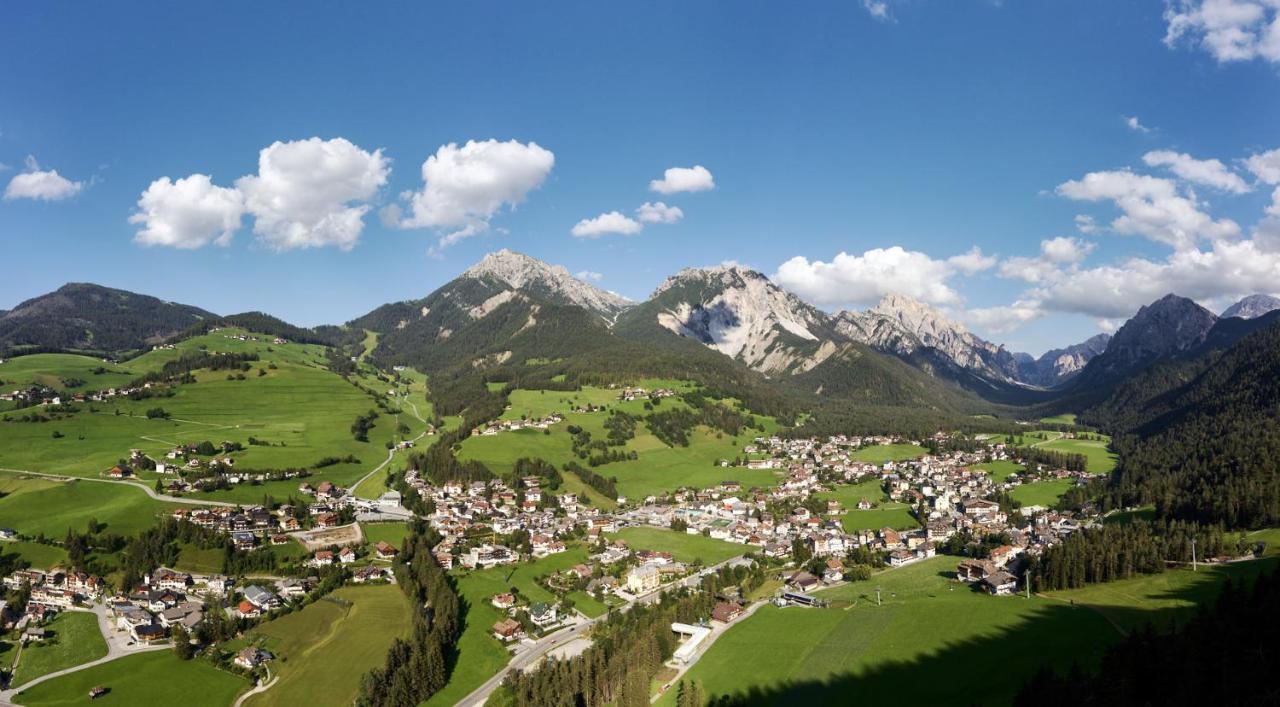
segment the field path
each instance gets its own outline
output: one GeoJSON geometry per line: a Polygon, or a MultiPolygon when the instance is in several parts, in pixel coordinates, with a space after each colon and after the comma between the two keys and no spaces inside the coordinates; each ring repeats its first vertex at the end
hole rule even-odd
{"type": "MultiPolygon", "coordinates": [[[[393,460],[396,452],[401,450],[397,448],[393,448],[388,451],[386,459],[354,483],[349,486],[354,496],[354,490],[383,469],[393,460]]],[[[420,421],[426,423],[425,419],[421,417],[417,407],[406,395],[404,401],[412,409],[414,417],[420,421]]],[[[424,431],[409,441],[414,443],[426,436],[427,430],[424,431]]]]}
{"type": "MultiPolygon", "coordinates": [[[[260,682],[254,687],[238,697],[233,707],[242,707],[245,701],[257,694],[263,693],[275,685],[279,679],[279,675],[271,677],[269,681],[260,682]]],[[[270,674],[269,667],[268,674],[270,674]]]]}
{"type": "Polygon", "coordinates": [[[40,472],[29,470],[0,467],[0,472],[28,475],[67,481],[72,480],[122,485],[141,490],[154,500],[171,503],[191,505],[235,507],[237,504],[227,502],[180,497],[157,493],[149,486],[143,484],[120,480],[72,476],[40,472]]]}

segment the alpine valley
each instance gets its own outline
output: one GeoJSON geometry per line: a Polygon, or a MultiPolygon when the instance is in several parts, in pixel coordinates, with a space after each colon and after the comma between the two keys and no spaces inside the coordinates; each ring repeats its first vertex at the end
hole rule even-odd
{"type": "MultiPolygon", "coordinates": [[[[388,303],[347,322],[301,328],[261,311],[228,314],[79,282],[0,312],[0,572],[9,591],[0,605],[0,702],[47,706],[105,694],[149,705],[187,684],[202,685],[196,704],[410,705],[940,703],[963,691],[988,704],[1038,704],[1046,693],[1071,694],[1063,678],[1117,670],[1116,658],[1152,652],[1202,660],[1225,640],[1207,627],[1226,625],[1246,642],[1258,632],[1232,610],[1275,601],[1280,514],[1280,299],[1254,294],[1218,314],[1174,293],[1149,303],[1115,331],[1033,357],[979,337],[936,308],[894,293],[864,311],[822,311],[752,269],[727,265],[677,271],[639,302],[616,295],[530,256],[500,249],[421,299],[388,303]]],[[[1274,650],[1223,651],[1261,676],[1274,650]]]]}

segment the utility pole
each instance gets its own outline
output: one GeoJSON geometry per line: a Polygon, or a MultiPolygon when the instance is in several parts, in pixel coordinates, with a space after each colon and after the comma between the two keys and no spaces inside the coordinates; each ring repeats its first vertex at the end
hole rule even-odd
{"type": "Polygon", "coordinates": [[[1196,548],[1196,540],[1194,537],[1191,539],[1192,559],[1193,573],[1198,571],[1197,565],[1196,548]]]}
{"type": "Polygon", "coordinates": [[[877,601],[878,608],[881,604],[881,588],[877,587],[876,591],[877,601]]]}
{"type": "Polygon", "coordinates": [[[1029,600],[1031,597],[1031,575],[1029,571],[1025,573],[1026,596],[1029,600]]]}

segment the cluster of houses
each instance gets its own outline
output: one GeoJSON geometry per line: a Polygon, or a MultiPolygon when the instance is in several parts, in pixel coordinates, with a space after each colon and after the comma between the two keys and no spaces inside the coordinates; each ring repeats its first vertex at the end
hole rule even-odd
{"type": "Polygon", "coordinates": [[[552,413],[540,419],[505,419],[495,420],[487,424],[474,429],[472,434],[480,436],[492,436],[502,432],[507,432],[528,429],[545,429],[564,420],[563,416],[558,413],[552,413]]]}
{"type": "Polygon", "coordinates": [[[18,570],[3,578],[3,585],[10,590],[18,590],[25,586],[29,588],[29,598],[21,616],[6,606],[0,608],[0,628],[22,627],[31,622],[39,623],[55,614],[96,598],[102,594],[104,585],[100,577],[80,571],[55,568],[47,570],[33,569],[18,570]]]}
{"type": "Polygon", "coordinates": [[[623,388],[618,395],[618,400],[626,402],[638,400],[652,400],[671,397],[677,395],[674,390],[667,388],[659,388],[649,391],[642,387],[632,387],[628,386],[623,388]]]}

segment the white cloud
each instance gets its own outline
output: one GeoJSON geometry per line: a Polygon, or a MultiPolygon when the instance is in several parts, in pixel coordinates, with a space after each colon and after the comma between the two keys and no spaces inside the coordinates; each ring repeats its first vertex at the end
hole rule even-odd
{"type": "Polygon", "coordinates": [[[326,139],[314,138],[289,142],[276,142],[260,151],[258,174],[241,177],[235,185],[243,197],[246,209],[255,217],[254,231],[265,244],[277,251],[333,245],[347,251],[357,243],[364,226],[363,217],[371,208],[368,202],[387,181],[391,162],[378,150],[369,153],[343,138],[326,139]]]}
{"type": "Polygon", "coordinates": [[[1164,17],[1167,23],[1166,45],[1173,47],[1184,39],[1197,43],[1221,63],[1261,59],[1271,62],[1280,62],[1280,3],[1275,0],[1179,0],[1168,4],[1164,17]]]}
{"type": "Polygon", "coordinates": [[[1280,186],[1277,186],[1272,194],[1272,201],[1266,208],[1266,213],[1270,216],[1280,218],[1280,186]]]}
{"type": "Polygon", "coordinates": [[[889,9],[886,0],[862,0],[862,4],[865,10],[874,18],[878,20],[886,21],[890,20],[889,9]]]}
{"type": "Polygon", "coordinates": [[[1125,125],[1132,131],[1143,133],[1150,133],[1152,129],[1142,124],[1137,116],[1124,116],[1125,125]]]}
{"type": "Polygon", "coordinates": [[[1237,194],[1247,193],[1250,189],[1249,185],[1237,174],[1229,169],[1218,159],[1199,160],[1186,153],[1179,153],[1169,150],[1159,150],[1146,153],[1142,159],[1149,167],[1165,166],[1177,176],[1187,181],[1211,187],[1220,190],[1237,194]]]}
{"type": "Polygon", "coordinates": [[[704,166],[696,165],[691,168],[675,167],[665,170],[663,179],[650,181],[649,187],[652,191],[664,194],[670,194],[684,192],[697,192],[710,190],[715,187],[714,179],[711,173],[704,166]]]}
{"type": "Polygon", "coordinates": [[[964,319],[969,323],[993,333],[1005,333],[1015,330],[1028,323],[1042,317],[1045,313],[1038,302],[1019,300],[1011,305],[971,309],[964,313],[964,319]]]}
{"type": "Polygon", "coordinates": [[[588,270],[585,270],[575,273],[575,277],[580,280],[598,282],[602,280],[603,276],[601,273],[588,270]]]}
{"type": "Polygon", "coordinates": [[[1017,279],[1032,283],[1037,283],[1047,280],[1058,272],[1061,265],[1081,262],[1097,245],[1071,237],[1058,237],[1052,239],[1042,240],[1040,244],[1040,254],[1036,257],[1019,256],[1007,258],[1000,264],[999,275],[1004,278],[1017,279]]]}
{"type": "Polygon", "coordinates": [[[1056,193],[1076,201],[1111,201],[1123,213],[1110,223],[1112,230],[1124,234],[1137,234],[1182,249],[1191,248],[1199,239],[1231,238],[1240,235],[1239,225],[1229,219],[1215,220],[1203,211],[1192,193],[1180,194],[1174,181],[1134,173],[1127,170],[1091,172],[1079,180],[1072,180],[1058,185],[1056,193]]]}
{"type": "Polygon", "coordinates": [[[1073,218],[1077,229],[1080,233],[1087,234],[1093,234],[1099,231],[1099,229],[1094,218],[1090,215],[1078,214],[1073,218]]]}
{"type": "Polygon", "coordinates": [[[979,248],[975,246],[965,253],[949,257],[946,262],[956,270],[964,274],[969,275],[994,267],[998,260],[993,256],[985,256],[979,248]]]}
{"type": "Polygon", "coordinates": [[[1252,155],[1244,160],[1246,168],[1261,182],[1271,185],[1280,184],[1280,148],[1252,155]]]}
{"type": "Polygon", "coordinates": [[[943,305],[960,303],[962,297],[946,282],[958,274],[969,274],[994,263],[975,249],[965,254],[944,260],[936,260],[921,252],[907,250],[899,246],[869,250],[859,256],[840,252],[831,262],[811,261],[802,256],[796,256],[781,264],[773,278],[778,284],[815,303],[825,305],[871,305],[888,293],[900,293],[928,303],[943,305]]]}
{"type": "Polygon", "coordinates": [[[657,202],[646,202],[636,209],[637,219],[643,223],[655,223],[670,224],[680,221],[683,217],[683,212],[679,207],[666,205],[663,201],[657,202]]]}
{"type": "Polygon", "coordinates": [[[598,238],[604,235],[610,234],[633,235],[640,232],[644,227],[641,223],[617,211],[611,211],[590,219],[584,219],[578,222],[570,231],[573,236],[581,238],[598,238]]]}
{"type": "Polygon", "coordinates": [[[84,186],[84,182],[70,180],[62,176],[55,170],[41,170],[34,157],[29,155],[26,159],[27,171],[14,176],[6,187],[4,195],[4,200],[27,199],[46,201],[57,201],[69,198],[80,192],[84,186]]]}
{"type": "MultiPolygon", "coordinates": [[[[525,144],[514,140],[503,142],[491,139],[483,141],[471,140],[461,146],[451,143],[442,146],[422,164],[424,187],[419,191],[402,194],[410,202],[410,214],[397,223],[401,228],[431,228],[451,231],[440,238],[437,246],[442,248],[487,230],[491,219],[505,206],[513,207],[523,202],[529,192],[541,186],[554,166],[555,154],[533,142],[525,144]]],[[[399,210],[388,213],[397,217],[399,210]]]]}
{"type": "Polygon", "coordinates": [[[138,211],[129,217],[129,222],[144,225],[135,235],[134,242],[148,246],[158,245],[189,249],[199,248],[211,242],[221,246],[228,245],[241,224],[241,217],[244,210],[243,198],[237,189],[215,186],[208,175],[195,174],[173,181],[166,177],[153,181],[137,201],[138,211]]]}
{"type": "Polygon", "coordinates": [[[1041,241],[1041,254],[1047,260],[1057,263],[1074,263],[1082,261],[1096,246],[1096,244],[1072,237],[1058,237],[1041,241]]]}

